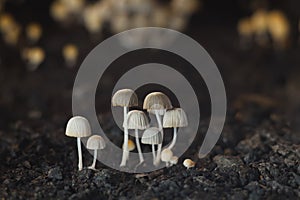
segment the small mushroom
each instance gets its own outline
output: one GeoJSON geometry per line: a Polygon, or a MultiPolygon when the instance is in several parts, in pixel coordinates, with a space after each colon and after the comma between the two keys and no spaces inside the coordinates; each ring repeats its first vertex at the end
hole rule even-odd
{"type": "Polygon", "coordinates": [[[148,128],[149,126],[149,122],[147,117],[144,112],[136,110],[133,110],[128,113],[126,121],[125,121],[123,126],[128,128],[129,129],[134,129],[135,131],[135,136],[136,144],[138,151],[140,163],[139,164],[143,163],[144,160],[140,144],[139,139],[138,130],[144,130],[148,128]]]}
{"type": "Polygon", "coordinates": [[[245,47],[249,46],[250,43],[253,35],[253,27],[250,18],[243,18],[238,21],[237,29],[240,37],[240,43],[241,47],[245,47]]]}
{"type": "Polygon", "coordinates": [[[200,7],[200,1],[198,0],[172,0],[171,3],[171,7],[174,13],[181,15],[186,15],[188,16],[192,14],[197,11],[200,7]]]}
{"type": "Polygon", "coordinates": [[[69,16],[69,11],[66,5],[64,4],[60,1],[57,0],[55,1],[51,4],[50,11],[50,13],[53,19],[59,22],[66,22],[68,20],[69,16]]]}
{"type": "Polygon", "coordinates": [[[156,127],[151,127],[147,129],[146,129],[143,134],[141,142],[143,143],[141,144],[148,144],[152,146],[153,162],[154,165],[156,157],[155,152],[155,145],[161,144],[162,143],[162,139],[161,134],[158,128],[156,127]]]}
{"type": "Polygon", "coordinates": [[[106,14],[97,6],[93,5],[90,5],[86,7],[85,8],[83,12],[83,18],[84,24],[87,30],[92,34],[96,34],[103,30],[104,18],[105,19],[102,13],[106,14]]]}
{"type": "Polygon", "coordinates": [[[33,23],[29,24],[26,28],[26,34],[28,39],[33,43],[37,42],[40,38],[42,34],[42,26],[41,28],[40,24],[36,23],[33,23]]]}
{"type": "Polygon", "coordinates": [[[15,21],[11,15],[4,13],[6,14],[1,14],[0,19],[0,30],[3,36],[3,40],[8,44],[13,46],[17,44],[19,40],[19,38],[21,31],[21,26],[16,22],[15,21]]]}
{"type": "Polygon", "coordinates": [[[172,156],[172,158],[170,160],[170,165],[172,166],[177,164],[178,162],[178,157],[176,156],[172,156]]]}
{"type": "Polygon", "coordinates": [[[73,117],[68,121],[66,129],[65,134],[66,135],[70,137],[75,137],[77,138],[78,154],[79,158],[78,167],[79,171],[82,170],[83,167],[82,158],[81,142],[80,138],[83,137],[87,137],[91,135],[91,128],[89,123],[87,119],[83,117],[79,116],[74,116],[76,117],[73,117]]]}
{"type": "Polygon", "coordinates": [[[268,13],[268,19],[267,17],[268,23],[268,30],[270,34],[276,49],[285,49],[287,46],[290,34],[290,25],[287,18],[286,17],[282,12],[277,10],[273,10],[268,13]]]}
{"type": "Polygon", "coordinates": [[[267,19],[267,13],[265,10],[259,9],[253,14],[251,18],[251,22],[255,38],[256,41],[259,45],[264,46],[268,41],[267,28],[268,30],[267,19]]]}
{"type": "MultiPolygon", "coordinates": [[[[133,151],[135,148],[135,144],[132,140],[128,139],[128,147],[127,145],[128,149],[128,152],[133,151]]],[[[124,151],[124,145],[123,143],[122,148],[124,151]]],[[[129,153],[127,156],[128,160],[129,158],[129,153]]]]}
{"type": "Polygon", "coordinates": [[[111,100],[112,106],[118,106],[123,107],[123,111],[124,119],[123,117],[124,139],[124,146],[125,148],[123,150],[122,160],[120,166],[124,166],[126,165],[126,161],[128,158],[129,152],[125,150],[128,149],[128,128],[126,122],[124,125],[124,123],[127,119],[128,108],[133,106],[137,106],[138,104],[138,98],[134,91],[130,89],[120,89],[122,90],[118,90],[112,97],[112,102],[111,100]]]}
{"type": "Polygon", "coordinates": [[[69,67],[73,67],[76,63],[77,59],[79,52],[78,54],[78,49],[76,45],[72,44],[68,44],[64,46],[62,52],[65,62],[66,66],[69,67]]]}
{"type": "Polygon", "coordinates": [[[84,6],[85,2],[85,0],[60,0],[66,7],[68,9],[69,13],[75,15],[75,14],[79,14],[82,10],[84,6]]]}
{"type": "MultiPolygon", "coordinates": [[[[155,114],[158,124],[159,129],[162,135],[162,141],[163,139],[163,131],[161,115],[164,115],[166,111],[166,109],[171,109],[172,107],[170,99],[164,94],[161,92],[152,92],[145,97],[143,105],[143,109],[145,109],[150,113],[155,114]]],[[[160,160],[160,156],[161,152],[162,144],[159,144],[155,163],[156,166],[159,165],[160,160]]]]}
{"type": "Polygon", "coordinates": [[[45,58],[45,54],[43,49],[39,47],[34,47],[32,48],[26,48],[22,50],[22,58],[26,61],[28,62],[28,69],[31,71],[33,71],[37,69],[44,60],[45,58]]]}
{"type": "Polygon", "coordinates": [[[104,140],[101,136],[97,135],[94,135],[90,137],[89,138],[87,142],[87,149],[94,150],[94,156],[92,165],[87,168],[95,170],[96,163],[97,157],[97,151],[100,150],[104,149],[106,145],[105,141],[104,140]]]}
{"type": "Polygon", "coordinates": [[[186,114],[182,108],[176,108],[172,110],[168,110],[165,114],[163,120],[163,127],[166,128],[173,128],[173,138],[171,143],[168,148],[168,149],[172,149],[174,146],[176,142],[177,136],[177,128],[181,127],[185,127],[188,126],[188,122],[186,114]]]}
{"type": "Polygon", "coordinates": [[[166,163],[166,167],[169,167],[170,166],[170,162],[173,156],[173,152],[169,149],[168,148],[164,149],[161,153],[161,161],[165,162],[166,163]]]}
{"type": "Polygon", "coordinates": [[[184,166],[188,169],[194,167],[196,163],[190,159],[185,159],[183,163],[184,166]]]}

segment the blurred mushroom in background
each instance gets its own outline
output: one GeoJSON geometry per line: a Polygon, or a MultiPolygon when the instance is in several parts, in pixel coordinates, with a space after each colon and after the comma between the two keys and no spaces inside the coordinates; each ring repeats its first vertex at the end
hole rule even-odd
{"type": "Polygon", "coordinates": [[[9,45],[13,46],[17,45],[21,31],[21,27],[20,26],[14,19],[11,15],[7,13],[3,13],[0,17],[0,31],[2,35],[4,41],[9,45]]]}
{"type": "Polygon", "coordinates": [[[65,62],[66,66],[70,68],[74,67],[77,61],[78,56],[79,52],[78,47],[76,45],[72,44],[67,44],[63,47],[62,52],[65,62]]]}
{"type": "Polygon", "coordinates": [[[240,47],[247,49],[251,45],[252,41],[253,33],[253,29],[251,21],[251,19],[247,17],[245,18],[243,18],[238,21],[237,29],[239,34],[240,43],[240,47]]]}
{"type": "Polygon", "coordinates": [[[23,59],[27,64],[27,69],[30,71],[35,71],[41,64],[44,60],[45,58],[45,54],[44,50],[40,47],[34,47],[30,48],[26,48],[22,50],[21,55],[21,56],[23,59]]]}
{"type": "Polygon", "coordinates": [[[42,28],[40,24],[36,23],[30,23],[26,28],[26,35],[29,40],[31,43],[35,43],[39,40],[42,35],[42,28]]]}
{"type": "Polygon", "coordinates": [[[262,9],[258,9],[260,10],[255,11],[251,18],[251,23],[253,28],[254,34],[254,38],[256,42],[258,45],[263,47],[267,45],[268,41],[268,27],[267,22],[268,24],[268,18],[267,11],[262,9]]]}

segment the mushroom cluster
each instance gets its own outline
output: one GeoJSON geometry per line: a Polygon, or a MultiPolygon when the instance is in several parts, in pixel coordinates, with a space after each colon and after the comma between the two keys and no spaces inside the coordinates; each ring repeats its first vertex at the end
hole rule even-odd
{"type": "Polygon", "coordinates": [[[93,35],[101,33],[107,25],[112,33],[118,33],[128,29],[140,27],[152,26],[170,28],[181,31],[185,29],[189,17],[199,9],[200,5],[200,0],[173,0],[166,4],[167,3],[162,4],[154,0],[99,0],[89,3],[83,0],[55,0],[50,7],[50,13],[54,20],[64,25],[71,23],[82,22],[85,28],[93,35]]]}
{"type": "Polygon", "coordinates": [[[271,41],[272,41],[274,48],[281,50],[287,48],[289,42],[290,36],[290,25],[288,20],[284,13],[278,10],[273,10],[269,11],[261,9],[259,9],[252,14],[252,16],[240,19],[237,26],[238,34],[239,32],[242,47],[247,47],[253,41],[260,46],[266,46],[271,41]]]}
{"type": "Polygon", "coordinates": [[[94,150],[94,159],[92,165],[88,168],[95,170],[97,155],[97,151],[105,148],[105,142],[104,140],[101,136],[97,135],[93,135],[92,137],[91,129],[90,125],[87,119],[81,116],[75,116],[70,119],[67,124],[65,134],[70,137],[75,137],[77,138],[78,158],[78,167],[79,171],[83,169],[83,163],[81,145],[81,138],[85,137],[89,137],[88,141],[87,142],[87,148],[91,150],[94,150]]]}
{"type": "Polygon", "coordinates": [[[123,113],[124,111],[123,125],[124,131],[123,154],[120,167],[126,166],[129,156],[128,140],[129,130],[134,130],[135,134],[134,135],[140,161],[138,165],[142,164],[144,160],[139,139],[139,130],[144,130],[141,139],[141,143],[147,145],[151,145],[153,160],[153,165],[158,166],[161,161],[166,162],[166,166],[171,166],[178,163],[178,157],[174,156],[172,150],[176,143],[177,135],[177,128],[187,127],[188,123],[186,114],[182,108],[173,108],[170,99],[163,92],[152,92],[145,97],[143,104],[143,111],[137,110],[132,110],[128,113],[128,108],[135,106],[138,106],[138,98],[134,91],[130,89],[120,89],[112,97],[112,106],[120,106],[124,108],[123,113]],[[162,147],[164,138],[164,128],[173,128],[173,138],[171,144],[167,148],[162,151],[162,147]],[[144,111],[146,111],[151,114],[155,115],[157,127],[149,127],[150,123],[147,116],[144,111]],[[157,152],[155,146],[155,145],[157,145],[157,152]]]}

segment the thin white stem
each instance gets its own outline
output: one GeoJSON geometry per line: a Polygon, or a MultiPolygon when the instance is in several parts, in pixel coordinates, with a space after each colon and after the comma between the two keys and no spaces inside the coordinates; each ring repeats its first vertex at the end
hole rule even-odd
{"type": "Polygon", "coordinates": [[[127,123],[126,125],[127,119],[128,107],[125,106],[123,109],[123,111],[124,119],[123,119],[125,123],[122,124],[125,124],[124,129],[124,138],[123,149],[122,160],[120,166],[120,167],[125,166],[126,166],[126,162],[129,157],[128,146],[128,132],[127,123]]]}
{"type": "Polygon", "coordinates": [[[152,148],[153,160],[153,165],[155,162],[156,157],[155,150],[155,146],[156,145],[152,144],[152,148]]]}
{"type": "Polygon", "coordinates": [[[87,168],[91,169],[95,170],[97,157],[97,150],[94,150],[94,154],[93,161],[92,165],[87,168]]]}
{"type": "MultiPolygon", "coordinates": [[[[161,133],[162,140],[163,142],[163,136],[164,136],[162,124],[160,115],[159,115],[157,110],[155,110],[155,113],[159,128],[159,129],[161,133]]],[[[154,165],[157,166],[160,164],[161,153],[162,147],[162,143],[157,145],[159,146],[158,147],[156,159],[154,165]]]]}
{"type": "Polygon", "coordinates": [[[78,154],[78,159],[79,157],[78,163],[78,167],[79,171],[81,171],[83,167],[82,158],[81,142],[80,137],[79,136],[77,139],[78,154]]]}
{"type": "Polygon", "coordinates": [[[138,133],[138,129],[135,129],[135,136],[137,148],[138,150],[140,163],[142,163],[144,160],[141,148],[139,141],[138,133]]]}
{"type": "Polygon", "coordinates": [[[169,147],[167,148],[171,150],[174,146],[176,142],[177,138],[177,128],[176,127],[172,128],[174,129],[173,134],[173,138],[171,143],[169,147]]]}

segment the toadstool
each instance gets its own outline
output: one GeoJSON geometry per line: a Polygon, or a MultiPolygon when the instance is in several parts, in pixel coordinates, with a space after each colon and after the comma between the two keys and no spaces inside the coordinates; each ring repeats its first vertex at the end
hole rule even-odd
{"type": "Polygon", "coordinates": [[[182,108],[176,108],[172,110],[168,110],[165,114],[163,118],[163,127],[166,128],[173,128],[173,138],[171,143],[168,148],[171,149],[173,148],[176,142],[177,136],[177,128],[182,127],[186,127],[188,124],[188,122],[186,114],[182,108]]]}
{"type": "Polygon", "coordinates": [[[128,113],[126,121],[125,121],[123,126],[128,128],[129,129],[134,129],[135,131],[135,136],[136,144],[138,151],[140,163],[139,164],[143,163],[144,160],[140,144],[139,139],[138,130],[144,130],[148,128],[149,126],[149,122],[147,117],[144,112],[136,110],[133,110],[128,113]]]}
{"type": "Polygon", "coordinates": [[[166,167],[169,167],[170,166],[170,162],[173,156],[173,152],[169,149],[168,148],[164,149],[161,153],[161,161],[165,162],[166,163],[166,167]]]}
{"type": "Polygon", "coordinates": [[[153,165],[155,162],[156,157],[155,152],[155,145],[161,144],[162,142],[162,140],[161,133],[157,127],[151,127],[147,129],[146,129],[143,134],[141,142],[143,143],[141,144],[150,144],[152,147],[153,161],[153,165]]]}
{"type": "Polygon", "coordinates": [[[123,113],[124,117],[123,121],[124,134],[124,146],[122,160],[120,166],[124,166],[126,165],[126,161],[128,158],[128,151],[126,151],[128,148],[128,128],[126,123],[124,123],[125,122],[127,118],[128,108],[133,106],[137,106],[138,104],[138,98],[134,91],[130,89],[120,89],[122,90],[118,90],[112,97],[112,102],[111,100],[112,106],[118,106],[123,107],[123,113]]]}
{"type": "Polygon", "coordinates": [[[89,123],[87,119],[83,117],[79,116],[74,116],[76,117],[73,117],[68,121],[66,129],[65,134],[70,137],[75,137],[77,138],[78,154],[79,158],[78,167],[79,171],[82,170],[83,165],[82,160],[81,139],[80,141],[81,136],[82,137],[87,137],[91,135],[91,128],[89,123]]]}
{"type": "Polygon", "coordinates": [[[172,165],[176,165],[178,162],[178,157],[176,156],[172,156],[172,158],[170,159],[170,163],[171,167],[172,165]]]}
{"type": "Polygon", "coordinates": [[[184,166],[188,169],[194,167],[196,163],[190,159],[185,159],[183,163],[184,166]]]}
{"type": "MultiPolygon", "coordinates": [[[[166,111],[166,109],[171,109],[172,107],[170,99],[164,94],[161,92],[152,92],[145,97],[143,105],[143,109],[145,109],[150,113],[155,114],[158,124],[159,129],[162,135],[162,141],[163,139],[163,132],[162,121],[160,116],[163,115],[166,111]]],[[[156,158],[155,165],[158,165],[160,161],[160,156],[162,145],[162,143],[158,145],[158,149],[156,158]]]]}
{"type": "Polygon", "coordinates": [[[66,66],[69,67],[73,67],[76,63],[78,55],[78,49],[76,45],[72,44],[68,44],[64,46],[62,52],[65,62],[66,66]]]}
{"type": "Polygon", "coordinates": [[[42,30],[41,26],[37,23],[30,23],[26,28],[26,33],[27,37],[30,41],[30,42],[34,43],[38,41],[40,38],[42,34],[42,30]]]}
{"type": "Polygon", "coordinates": [[[94,135],[90,137],[89,138],[87,141],[87,149],[94,150],[94,156],[92,165],[87,168],[95,170],[97,155],[97,151],[100,150],[104,149],[106,145],[105,141],[104,140],[101,136],[97,135],[94,135]]]}
{"type": "Polygon", "coordinates": [[[289,39],[290,33],[290,25],[287,18],[286,17],[282,12],[277,10],[274,10],[269,12],[267,17],[268,23],[267,22],[268,27],[268,30],[270,34],[276,49],[284,49],[287,45],[289,39]]]}
{"type": "Polygon", "coordinates": [[[39,47],[34,47],[30,48],[26,48],[22,50],[22,58],[26,61],[28,62],[28,68],[31,72],[32,71],[36,70],[43,61],[44,61],[45,57],[45,53],[43,49],[39,47]]]}

